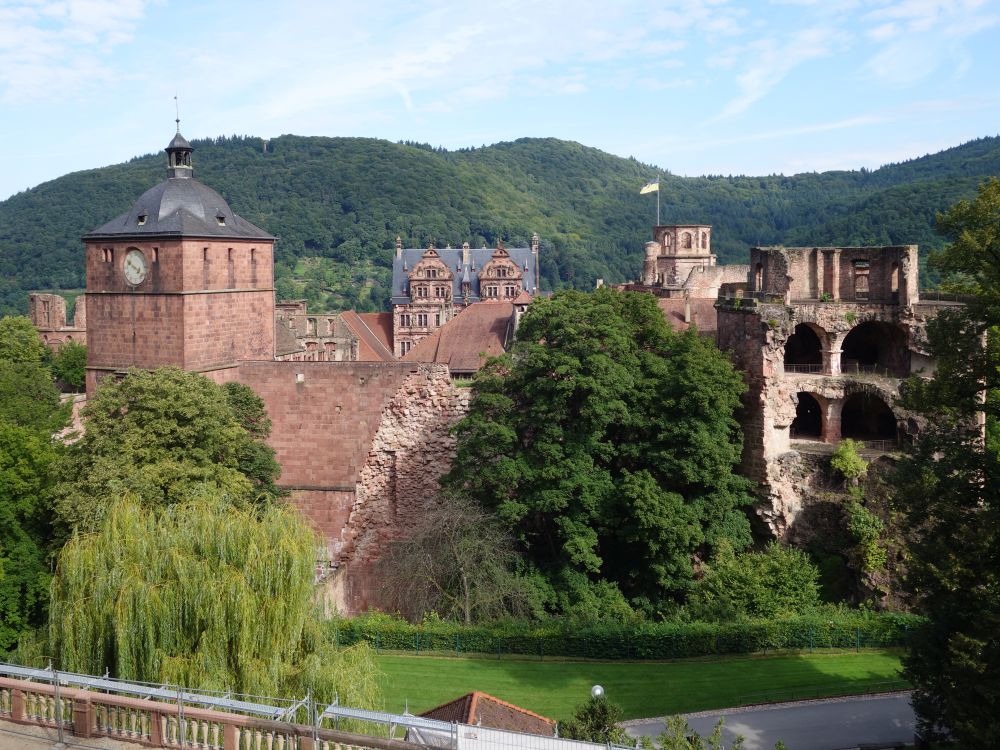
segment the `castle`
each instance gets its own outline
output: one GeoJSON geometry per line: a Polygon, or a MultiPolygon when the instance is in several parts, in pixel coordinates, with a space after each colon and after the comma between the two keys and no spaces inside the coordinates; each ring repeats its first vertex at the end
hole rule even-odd
{"type": "MultiPolygon", "coordinates": [[[[102,377],[118,377],[128,369],[175,365],[221,382],[240,381],[257,391],[274,423],[270,442],[283,469],[279,482],[324,538],[335,568],[333,599],[346,612],[364,608],[371,594],[370,569],[385,542],[400,535],[436,496],[438,478],[450,465],[455,443],[449,428],[468,410],[468,390],[456,387],[451,376],[475,373],[486,355],[501,353],[512,342],[518,320],[538,291],[539,237],[521,248],[405,248],[397,241],[392,284],[392,313],[310,315],[302,302],[274,302],[273,236],[234,213],[220,195],[193,178],[191,145],[178,133],[167,147],[168,179],[143,194],[129,211],[86,235],[87,294],[77,302],[77,328],[66,327],[65,309],[49,295],[32,295],[32,317],[50,340],[71,335],[88,343],[87,391],[90,395],[102,377]]],[[[620,288],[653,294],[670,324],[712,336],[746,374],[743,471],[760,485],[757,517],[775,537],[801,537],[800,512],[817,463],[843,437],[856,437],[872,452],[888,452],[915,434],[920,425],[894,405],[903,377],[934,369],[924,345],[924,326],[944,303],[919,300],[916,246],[844,248],[752,248],[749,265],[718,265],[712,252],[710,225],[658,225],[646,247],[641,280],[620,288]]]]}

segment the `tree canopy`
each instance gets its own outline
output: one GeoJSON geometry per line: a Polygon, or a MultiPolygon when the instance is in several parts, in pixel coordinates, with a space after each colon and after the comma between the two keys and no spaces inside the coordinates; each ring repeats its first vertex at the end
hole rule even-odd
{"type": "Polygon", "coordinates": [[[7,316],[0,319],[0,362],[17,363],[40,363],[45,355],[46,349],[30,319],[24,316],[7,316]]]}
{"type": "Polygon", "coordinates": [[[105,379],[82,413],[88,424],[83,438],[68,448],[57,469],[56,509],[64,528],[96,529],[109,502],[125,493],[132,493],[147,505],[154,506],[189,500],[207,492],[220,492],[234,504],[266,504],[276,493],[274,482],[280,470],[271,449],[255,438],[243,427],[227,396],[228,391],[204,377],[175,368],[164,368],[153,371],[132,370],[123,380],[105,379]]]}
{"type": "Polygon", "coordinates": [[[928,327],[929,346],[938,363],[933,379],[908,382],[903,406],[923,415],[925,426],[912,454],[902,461],[894,478],[897,505],[904,514],[911,541],[907,583],[928,618],[904,659],[905,675],[915,686],[913,702],[923,733],[930,739],[950,730],[963,745],[982,747],[1000,746],[1000,647],[997,640],[1000,622],[1000,447],[996,440],[1000,385],[1000,275],[997,270],[1000,253],[1000,179],[984,183],[976,200],[961,202],[940,217],[940,226],[952,242],[935,262],[945,275],[973,288],[979,297],[965,309],[943,310],[928,327]],[[985,416],[986,441],[980,427],[985,416]]]}
{"type": "Polygon", "coordinates": [[[113,503],[95,534],[75,535],[61,550],[51,592],[50,647],[60,668],[98,675],[107,670],[119,678],[267,696],[303,695],[308,688],[318,699],[331,701],[337,694],[347,704],[372,707],[378,694],[377,675],[372,659],[355,659],[366,647],[347,654],[333,648],[324,635],[313,600],[317,541],[301,515],[287,506],[273,506],[258,514],[249,508],[236,508],[218,493],[152,510],[128,496],[113,503]]]}
{"type": "Polygon", "coordinates": [[[458,424],[457,456],[445,482],[491,509],[515,531],[529,558],[552,584],[554,608],[564,611],[609,583],[634,606],[654,610],[665,597],[681,598],[692,584],[692,555],[708,555],[723,540],[740,550],[750,542],[749,523],[742,509],[751,502],[748,482],[732,473],[741,453],[741,434],[734,416],[745,386],[726,356],[694,331],[672,332],[650,295],[602,290],[593,293],[567,292],[534,302],[519,325],[517,342],[508,354],[490,361],[475,380],[469,415],[458,424]]]}

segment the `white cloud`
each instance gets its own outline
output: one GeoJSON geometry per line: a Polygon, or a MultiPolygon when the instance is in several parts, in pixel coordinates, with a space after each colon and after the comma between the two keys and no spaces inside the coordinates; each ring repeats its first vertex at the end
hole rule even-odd
{"type": "Polygon", "coordinates": [[[144,0],[69,0],[33,2],[29,0],[13,0],[0,7],[0,99],[7,102],[53,99],[69,96],[83,96],[120,74],[105,59],[110,48],[126,43],[132,39],[147,4],[144,0]]]}
{"type": "Polygon", "coordinates": [[[810,60],[827,56],[832,52],[839,39],[839,33],[834,29],[826,27],[815,27],[795,31],[789,38],[782,40],[772,38],[759,40],[749,45],[743,54],[747,59],[746,68],[735,77],[741,94],[728,102],[716,119],[725,119],[744,112],[763,97],[797,67],[810,60]]]}

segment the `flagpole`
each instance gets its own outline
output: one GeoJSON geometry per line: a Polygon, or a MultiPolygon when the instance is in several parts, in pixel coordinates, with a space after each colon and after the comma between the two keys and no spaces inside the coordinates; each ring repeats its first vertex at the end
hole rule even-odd
{"type": "Polygon", "coordinates": [[[660,176],[658,173],[657,180],[657,191],[656,189],[657,197],[657,216],[656,225],[659,226],[660,224],[660,176]]]}

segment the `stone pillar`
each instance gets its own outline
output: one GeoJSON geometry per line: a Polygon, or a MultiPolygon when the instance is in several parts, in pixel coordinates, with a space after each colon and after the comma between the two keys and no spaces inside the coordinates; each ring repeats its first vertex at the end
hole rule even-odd
{"type": "Polygon", "coordinates": [[[299,736],[299,750],[315,750],[316,744],[315,740],[310,736],[299,736]]]}
{"type": "Polygon", "coordinates": [[[841,374],[841,349],[837,347],[822,350],[823,360],[823,374],[826,375],[836,376],[841,374]]]}
{"type": "Polygon", "coordinates": [[[840,249],[823,249],[824,261],[824,293],[828,294],[832,300],[840,300],[840,257],[841,253],[840,249]]]}
{"type": "Polygon", "coordinates": [[[155,712],[150,712],[150,744],[154,747],[159,747],[164,744],[163,731],[163,715],[155,712]]]}
{"type": "Polygon", "coordinates": [[[17,722],[23,721],[25,717],[25,704],[23,691],[16,689],[11,689],[11,720],[17,722]]]}
{"type": "Polygon", "coordinates": [[[94,714],[92,704],[89,696],[82,696],[78,695],[73,698],[73,732],[74,736],[87,739],[91,738],[94,725],[94,714]]]}
{"type": "Polygon", "coordinates": [[[223,744],[224,750],[239,750],[238,746],[237,729],[233,724],[227,723],[223,725],[223,744]]]}
{"type": "Polygon", "coordinates": [[[832,399],[825,406],[825,417],[822,438],[823,442],[832,444],[840,442],[841,437],[841,412],[843,404],[843,399],[832,399]]]}

